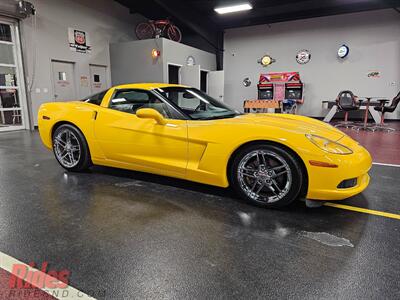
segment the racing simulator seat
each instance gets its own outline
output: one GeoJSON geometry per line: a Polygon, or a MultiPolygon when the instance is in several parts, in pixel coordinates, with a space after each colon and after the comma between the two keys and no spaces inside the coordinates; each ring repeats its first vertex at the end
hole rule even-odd
{"type": "Polygon", "coordinates": [[[346,91],[341,91],[338,95],[336,99],[336,104],[338,107],[339,111],[344,111],[345,115],[344,117],[344,121],[340,122],[339,122],[334,126],[337,127],[342,127],[347,128],[354,127],[356,123],[348,121],[348,116],[350,111],[354,111],[359,109],[359,107],[358,102],[357,104],[358,99],[351,91],[345,90],[346,91]]]}
{"type": "Polygon", "coordinates": [[[381,114],[381,119],[380,124],[367,128],[373,131],[379,130],[391,132],[396,130],[393,128],[387,127],[387,126],[384,122],[384,116],[386,112],[394,112],[398,105],[400,101],[400,91],[395,98],[394,97],[390,105],[384,105],[389,102],[391,101],[387,99],[380,99],[376,101],[380,102],[380,106],[374,107],[374,110],[379,111],[381,114]]]}

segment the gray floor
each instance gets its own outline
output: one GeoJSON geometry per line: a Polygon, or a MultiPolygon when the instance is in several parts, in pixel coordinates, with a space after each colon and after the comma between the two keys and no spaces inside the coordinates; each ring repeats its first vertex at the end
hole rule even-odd
{"type": "MultiPolygon", "coordinates": [[[[235,198],[230,191],[151,175],[96,166],[90,173],[74,174],[64,172],[52,155],[41,145],[37,132],[0,133],[0,250],[26,263],[48,261],[53,269],[71,269],[70,285],[98,298],[116,299],[151,298],[175,299],[190,298],[221,298],[366,299],[400,299],[400,221],[332,208],[308,209],[300,203],[285,211],[262,209],[250,206],[235,198]]],[[[371,170],[372,184],[363,194],[342,203],[395,213],[400,213],[400,168],[376,166],[371,170]]]]}

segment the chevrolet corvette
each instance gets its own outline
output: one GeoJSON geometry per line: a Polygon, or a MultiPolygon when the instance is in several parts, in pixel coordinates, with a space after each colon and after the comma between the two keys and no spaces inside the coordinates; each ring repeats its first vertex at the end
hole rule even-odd
{"type": "Polygon", "coordinates": [[[216,100],[195,88],[179,85],[147,83],[116,86],[80,101],[45,103],[39,108],[38,121],[40,136],[45,146],[54,152],[55,157],[61,166],[69,171],[82,171],[93,165],[101,165],[163,175],[221,187],[231,187],[242,197],[251,203],[266,207],[283,207],[300,198],[314,200],[341,200],[362,192],[368,185],[370,179],[368,173],[372,163],[370,154],[360,145],[342,132],[323,122],[303,116],[286,114],[243,114],[216,100]]]}

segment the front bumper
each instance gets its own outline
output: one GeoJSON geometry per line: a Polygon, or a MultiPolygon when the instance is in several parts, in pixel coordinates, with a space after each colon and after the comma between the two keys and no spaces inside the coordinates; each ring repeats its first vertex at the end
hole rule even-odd
{"type": "Polygon", "coordinates": [[[370,180],[368,172],[372,164],[372,160],[368,151],[350,138],[346,136],[339,141],[353,150],[353,154],[347,155],[323,154],[319,157],[317,157],[318,160],[332,164],[336,164],[339,168],[332,168],[313,166],[309,164],[309,160],[314,160],[316,159],[315,155],[310,156],[305,163],[308,171],[309,179],[309,184],[308,188],[307,199],[320,200],[340,200],[345,199],[360,193],[367,188],[370,180]],[[356,183],[354,186],[347,188],[342,188],[338,187],[343,180],[356,179],[356,183]]]}

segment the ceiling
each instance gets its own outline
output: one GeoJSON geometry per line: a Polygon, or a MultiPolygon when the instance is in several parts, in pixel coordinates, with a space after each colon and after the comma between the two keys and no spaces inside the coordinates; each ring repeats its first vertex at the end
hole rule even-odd
{"type": "Polygon", "coordinates": [[[169,16],[181,25],[185,26],[180,17],[176,16],[174,12],[179,11],[179,14],[190,16],[194,15],[201,22],[200,26],[211,27],[221,30],[229,28],[248,26],[294,20],[339,14],[357,12],[387,8],[391,8],[400,7],[400,0],[163,0],[144,0],[140,1],[136,0],[116,0],[130,9],[132,13],[139,13],[150,19],[157,19],[164,18],[169,16]],[[249,2],[253,5],[253,10],[223,15],[219,15],[213,11],[215,7],[235,4],[249,2]]]}
{"type": "Polygon", "coordinates": [[[192,46],[208,51],[208,47],[211,47],[215,52],[217,56],[217,68],[222,70],[223,58],[223,34],[225,29],[231,28],[273,23],[333,15],[389,8],[396,9],[400,14],[400,0],[114,0],[129,8],[131,13],[138,13],[152,20],[161,19],[169,17],[183,32],[184,42],[192,46]],[[214,10],[216,7],[227,6],[244,3],[248,2],[253,6],[252,10],[223,15],[218,15],[214,10]],[[184,40],[191,36],[201,37],[194,40],[202,40],[206,42],[207,48],[201,44],[192,45],[190,41],[184,40]]]}

